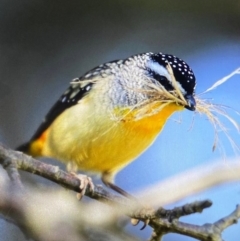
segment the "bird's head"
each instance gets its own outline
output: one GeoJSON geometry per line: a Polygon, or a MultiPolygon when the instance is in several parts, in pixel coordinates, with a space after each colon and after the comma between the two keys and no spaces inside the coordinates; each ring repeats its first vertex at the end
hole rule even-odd
{"type": "Polygon", "coordinates": [[[166,90],[170,92],[174,91],[177,87],[186,101],[185,108],[194,111],[196,107],[196,102],[194,98],[195,91],[196,81],[194,74],[188,64],[181,59],[175,56],[167,54],[158,53],[154,53],[149,56],[149,60],[146,64],[146,69],[151,77],[162,85],[166,90]],[[172,73],[176,81],[174,83],[170,72],[169,71],[169,65],[172,69],[172,73]]]}

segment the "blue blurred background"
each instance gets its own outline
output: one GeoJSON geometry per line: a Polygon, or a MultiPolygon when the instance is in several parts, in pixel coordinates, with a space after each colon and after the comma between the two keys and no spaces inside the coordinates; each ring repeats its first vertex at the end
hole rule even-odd
{"type": "MultiPolygon", "coordinates": [[[[15,147],[30,138],[51,106],[67,87],[70,80],[83,74],[92,68],[104,62],[127,57],[134,54],[151,51],[173,54],[185,60],[192,68],[197,79],[197,93],[201,93],[214,83],[240,66],[240,0],[186,1],[187,0],[140,1],[135,0],[129,1],[92,1],[71,1],[1,0],[0,6],[0,141],[11,147],[15,147]]],[[[144,154],[118,174],[116,180],[117,185],[130,192],[138,191],[163,179],[196,166],[210,163],[220,159],[224,162],[223,153],[218,149],[213,153],[214,129],[205,116],[196,115],[189,111],[173,115],[157,140],[144,154]]],[[[221,217],[230,213],[240,201],[240,187],[239,182],[218,187],[181,201],[177,205],[196,200],[210,198],[214,203],[213,207],[205,211],[200,215],[193,215],[181,220],[199,224],[215,221],[221,217]]],[[[240,85],[240,74],[204,96],[213,102],[225,105],[240,112],[240,97],[239,93],[240,85]]],[[[19,230],[13,226],[0,221],[0,231],[1,240],[14,240],[17,235],[19,240],[24,240],[19,230]]],[[[231,227],[224,234],[224,240],[238,240],[240,235],[239,224],[231,227]]],[[[218,134],[227,157],[234,157],[234,152],[229,142],[223,133],[218,134]]],[[[239,146],[240,141],[239,135],[230,124],[223,119],[224,124],[228,127],[230,135],[239,146]]],[[[128,229],[143,239],[148,239],[150,232],[150,227],[141,232],[129,226],[128,229]]],[[[182,236],[168,235],[163,240],[193,240],[182,236]]],[[[230,114],[239,123],[240,117],[230,110],[230,114]]]]}

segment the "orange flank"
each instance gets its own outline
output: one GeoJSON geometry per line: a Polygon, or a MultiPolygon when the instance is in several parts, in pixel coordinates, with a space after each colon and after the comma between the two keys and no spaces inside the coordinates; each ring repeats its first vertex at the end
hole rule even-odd
{"type": "MultiPolygon", "coordinates": [[[[159,112],[155,114],[151,114],[151,111],[155,108],[160,107],[160,105],[155,104],[147,114],[150,114],[138,120],[134,120],[128,121],[131,119],[127,116],[125,127],[127,127],[137,131],[139,136],[139,134],[148,135],[155,135],[159,134],[168,118],[176,111],[180,111],[184,109],[184,107],[176,104],[175,103],[171,103],[164,107],[159,111],[159,112]]],[[[135,115],[134,111],[133,110],[133,115],[135,115]]],[[[125,121],[125,118],[122,120],[125,121]]]]}
{"type": "Polygon", "coordinates": [[[30,145],[29,150],[29,154],[33,156],[42,156],[42,150],[46,140],[47,136],[47,134],[48,130],[47,130],[43,132],[41,136],[37,139],[31,142],[30,145]]]}
{"type": "MultiPolygon", "coordinates": [[[[93,148],[89,156],[89,160],[84,162],[79,162],[79,168],[81,169],[113,173],[121,169],[136,158],[151,145],[163,128],[167,120],[174,112],[183,110],[185,108],[174,103],[170,103],[165,107],[162,108],[158,113],[143,117],[143,118],[135,120],[128,115],[120,121],[118,125],[117,124],[115,129],[114,127],[107,132],[103,136],[96,139],[94,143],[92,143],[93,148]]],[[[135,115],[134,111],[130,113],[134,116],[135,115]]]]}

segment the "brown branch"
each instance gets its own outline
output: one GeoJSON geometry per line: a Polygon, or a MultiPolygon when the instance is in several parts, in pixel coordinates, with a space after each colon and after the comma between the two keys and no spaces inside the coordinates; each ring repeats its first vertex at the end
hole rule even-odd
{"type": "MultiPolygon", "coordinates": [[[[240,218],[240,212],[238,208],[230,215],[212,224],[208,224],[200,226],[184,223],[177,220],[182,216],[197,212],[200,212],[212,204],[208,200],[185,205],[176,208],[172,210],[166,210],[160,207],[156,212],[152,209],[143,209],[139,203],[113,194],[97,185],[92,193],[88,188],[85,194],[89,197],[101,201],[117,205],[118,209],[116,213],[124,213],[134,218],[144,221],[149,220],[149,224],[154,230],[151,240],[154,241],[160,240],[163,235],[170,232],[175,233],[182,234],[201,240],[221,241],[221,235],[222,231],[232,224],[236,223],[236,220],[240,218]]],[[[7,169],[12,168],[13,171],[8,172],[12,180],[16,183],[21,183],[17,170],[18,169],[39,175],[67,188],[74,191],[79,192],[80,181],[73,175],[60,170],[59,167],[53,166],[34,159],[24,154],[5,148],[0,145],[0,164],[7,169]]],[[[3,204],[2,204],[2,211],[4,211],[3,204]]],[[[18,209],[15,214],[19,214],[18,209]]],[[[20,220],[25,220],[24,216],[20,220]]],[[[12,195],[16,195],[13,192],[12,195]]],[[[107,212],[105,215],[109,215],[107,212]]]]}
{"type": "MultiPolygon", "coordinates": [[[[20,152],[14,151],[10,149],[5,148],[0,144],[0,163],[4,168],[8,169],[15,168],[28,172],[38,175],[47,179],[63,186],[70,190],[77,192],[81,192],[80,187],[79,189],[80,184],[80,180],[75,176],[60,169],[59,167],[44,163],[20,152]]],[[[87,188],[85,195],[93,199],[99,200],[101,201],[118,203],[119,201],[122,205],[126,205],[127,203],[126,199],[113,194],[107,191],[100,186],[95,186],[94,192],[91,192],[89,188],[87,188]]],[[[14,172],[14,177],[15,176],[19,176],[19,174],[17,175],[14,172]]],[[[12,180],[13,174],[10,174],[12,180]]],[[[13,177],[16,179],[18,178],[13,177]]]]}
{"type": "MultiPolygon", "coordinates": [[[[176,233],[188,236],[194,238],[198,240],[207,241],[223,241],[222,237],[222,233],[225,229],[233,224],[237,223],[238,219],[240,219],[240,205],[237,205],[236,209],[232,213],[227,216],[220,219],[212,224],[207,223],[203,225],[195,225],[181,222],[176,219],[172,220],[172,223],[168,220],[164,219],[152,219],[149,224],[154,230],[152,236],[150,240],[153,241],[157,241],[161,240],[161,237],[167,233],[176,233]]],[[[134,217],[137,218],[139,217],[134,217]]]]}
{"type": "Polygon", "coordinates": [[[16,188],[18,188],[22,189],[23,187],[20,177],[19,172],[18,173],[16,162],[13,161],[10,156],[4,156],[4,160],[2,164],[6,170],[12,182],[16,188]]]}

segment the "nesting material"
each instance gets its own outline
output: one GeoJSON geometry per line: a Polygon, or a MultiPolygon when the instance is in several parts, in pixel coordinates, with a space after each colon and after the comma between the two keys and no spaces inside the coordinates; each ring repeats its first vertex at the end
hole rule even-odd
{"type": "MultiPolygon", "coordinates": [[[[167,91],[161,84],[157,85],[151,82],[147,83],[149,89],[145,90],[140,90],[147,94],[148,98],[142,102],[137,105],[133,106],[126,112],[122,118],[126,118],[129,113],[133,112],[135,120],[139,119],[156,114],[158,112],[167,105],[171,103],[174,103],[181,106],[186,106],[187,102],[181,92],[178,84],[174,76],[173,71],[170,65],[168,65],[167,68],[170,75],[171,76],[174,89],[173,91],[167,91]]],[[[228,133],[228,130],[220,120],[219,116],[225,117],[235,128],[240,133],[240,126],[227,112],[228,107],[227,106],[215,104],[210,101],[200,97],[201,96],[206,93],[213,90],[228,80],[235,75],[240,73],[240,67],[227,76],[217,81],[209,88],[200,95],[195,95],[194,97],[196,101],[196,108],[195,113],[205,115],[212,125],[215,132],[215,136],[214,140],[213,149],[214,151],[218,143],[218,133],[221,132],[225,133],[225,134],[234,148],[235,149],[239,149],[228,133]]],[[[236,110],[235,113],[239,114],[236,110]]]]}

